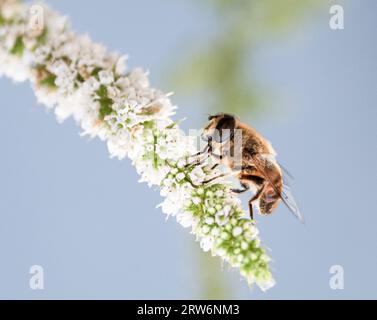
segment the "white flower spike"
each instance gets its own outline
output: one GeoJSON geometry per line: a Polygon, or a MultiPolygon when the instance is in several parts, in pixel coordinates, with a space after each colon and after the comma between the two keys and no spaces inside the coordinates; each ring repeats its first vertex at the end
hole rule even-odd
{"type": "Polygon", "coordinates": [[[183,134],[176,123],[170,118],[174,113],[175,108],[171,103],[167,95],[149,86],[149,81],[146,73],[140,69],[126,70],[126,57],[107,52],[104,46],[92,42],[89,37],[76,35],[70,28],[67,19],[44,6],[44,28],[42,32],[28,32],[28,14],[30,7],[16,0],[0,0],[0,76],[4,75],[16,81],[30,81],[39,102],[50,108],[54,108],[58,120],[62,121],[69,117],[73,117],[81,128],[84,134],[106,141],[110,156],[121,159],[129,157],[140,176],[140,182],[146,182],[150,186],[159,186],[161,195],[165,198],[161,205],[162,211],[168,216],[174,216],[183,227],[190,228],[204,251],[208,251],[237,268],[250,285],[256,283],[263,291],[275,284],[268,266],[269,259],[259,242],[258,231],[254,222],[245,218],[239,199],[232,194],[228,183],[220,181],[207,185],[201,185],[203,181],[217,173],[208,166],[186,165],[188,156],[196,152],[192,138],[183,134]]]}

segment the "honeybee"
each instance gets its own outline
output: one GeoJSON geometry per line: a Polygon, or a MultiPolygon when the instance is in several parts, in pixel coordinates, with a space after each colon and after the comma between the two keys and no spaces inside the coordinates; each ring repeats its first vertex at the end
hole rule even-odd
{"type": "MultiPolygon", "coordinates": [[[[277,207],[281,200],[301,222],[305,222],[303,218],[289,188],[283,179],[283,167],[279,165],[276,159],[276,153],[269,142],[253,128],[241,122],[238,118],[230,114],[220,113],[208,117],[209,122],[203,130],[202,139],[207,142],[205,149],[195,155],[197,163],[204,162],[197,157],[207,156],[215,159],[215,167],[221,164],[227,166],[230,170],[230,175],[237,177],[242,188],[231,190],[235,193],[242,193],[252,188],[255,192],[249,202],[249,210],[251,219],[253,219],[253,205],[258,205],[260,214],[265,215],[270,215],[277,207]]],[[[227,176],[229,174],[222,174],[202,183],[208,183],[218,178],[227,176]]]]}

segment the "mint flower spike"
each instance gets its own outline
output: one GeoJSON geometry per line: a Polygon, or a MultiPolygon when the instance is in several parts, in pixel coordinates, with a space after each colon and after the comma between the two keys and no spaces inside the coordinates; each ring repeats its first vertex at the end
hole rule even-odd
{"type": "Polygon", "coordinates": [[[72,116],[82,129],[82,134],[99,138],[107,143],[110,156],[121,159],[129,157],[140,176],[140,182],[146,182],[150,186],[159,186],[161,195],[165,199],[159,206],[168,217],[173,216],[183,227],[191,229],[202,249],[220,258],[239,270],[250,286],[255,283],[264,291],[275,284],[268,266],[270,260],[261,246],[255,222],[245,218],[239,199],[231,192],[229,184],[223,181],[203,185],[202,182],[217,175],[219,169],[212,169],[205,164],[194,166],[187,165],[187,156],[196,152],[192,137],[186,136],[171,118],[175,110],[168,96],[160,91],[150,87],[147,74],[140,69],[126,70],[126,57],[115,53],[109,53],[103,45],[92,42],[88,36],[76,35],[71,29],[66,18],[59,15],[44,5],[38,12],[43,14],[43,28],[34,29],[30,22],[32,18],[30,7],[15,0],[0,0],[0,76],[4,75],[16,81],[30,81],[39,102],[54,111],[59,122],[72,116]]]}

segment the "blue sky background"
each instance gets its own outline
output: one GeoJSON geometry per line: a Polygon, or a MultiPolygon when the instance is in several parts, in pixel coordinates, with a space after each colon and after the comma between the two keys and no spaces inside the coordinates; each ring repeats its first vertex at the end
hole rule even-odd
{"type": "MultiPolygon", "coordinates": [[[[376,13],[377,3],[371,0],[345,2],[345,30],[335,32],[328,27],[329,5],[324,5],[313,19],[299,26],[290,35],[266,41],[258,51],[253,70],[255,77],[273,96],[271,108],[257,118],[250,115],[244,119],[272,141],[281,161],[295,174],[295,194],[306,217],[306,225],[300,225],[283,206],[272,217],[257,217],[262,238],[274,260],[272,265],[277,285],[265,294],[256,288],[251,291],[237,273],[224,267],[223,275],[230,287],[228,298],[257,299],[298,298],[377,298],[377,236],[376,181],[377,175],[376,126],[377,74],[376,13]],[[336,264],[343,265],[345,274],[345,290],[331,290],[329,286],[329,268],[336,264]]],[[[72,120],[59,126],[53,115],[38,105],[28,84],[15,86],[7,79],[0,79],[2,120],[0,127],[1,156],[0,161],[0,298],[104,298],[127,299],[148,298],[159,299],[200,298],[201,284],[193,238],[172,219],[166,222],[163,213],[154,207],[160,202],[159,192],[137,183],[138,176],[128,161],[109,160],[105,145],[98,140],[89,141],[79,137],[79,131],[72,120]],[[29,288],[29,267],[34,264],[43,265],[45,273],[45,291],[34,291],[29,288]]],[[[179,106],[177,118],[187,117],[184,128],[199,128],[205,120],[205,106],[185,96],[183,91],[163,85],[164,73],[179,52],[190,52],[193,39],[205,37],[213,28],[212,13],[190,1],[97,1],[49,0],[50,4],[60,12],[69,15],[76,30],[89,33],[94,40],[103,42],[111,49],[130,54],[130,66],[141,66],[151,71],[151,84],[166,91],[175,91],[174,102],[179,106]]]]}

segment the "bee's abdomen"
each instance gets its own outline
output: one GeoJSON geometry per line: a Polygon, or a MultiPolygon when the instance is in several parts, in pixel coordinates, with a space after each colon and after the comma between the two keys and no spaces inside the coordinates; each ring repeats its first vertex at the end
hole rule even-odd
{"type": "Polygon", "coordinates": [[[281,173],[277,170],[273,170],[275,171],[269,173],[270,181],[266,181],[267,184],[263,192],[260,197],[259,201],[260,213],[263,214],[271,214],[277,206],[281,198],[282,188],[283,183],[281,173]]]}
{"type": "Polygon", "coordinates": [[[271,214],[277,206],[280,200],[280,195],[279,195],[274,191],[270,194],[268,194],[265,192],[262,194],[259,200],[259,205],[260,213],[264,215],[271,214]]]}

